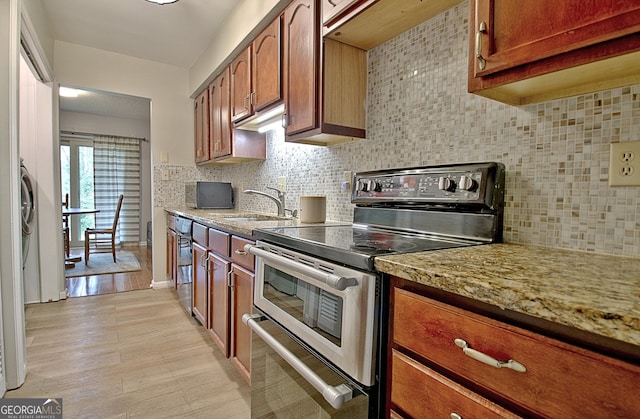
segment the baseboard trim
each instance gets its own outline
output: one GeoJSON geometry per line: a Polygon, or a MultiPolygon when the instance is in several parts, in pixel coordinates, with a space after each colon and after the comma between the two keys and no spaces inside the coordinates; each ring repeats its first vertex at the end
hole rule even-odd
{"type": "Polygon", "coordinates": [[[156,289],[171,288],[171,282],[167,280],[161,281],[152,280],[150,287],[151,288],[156,289]]]}

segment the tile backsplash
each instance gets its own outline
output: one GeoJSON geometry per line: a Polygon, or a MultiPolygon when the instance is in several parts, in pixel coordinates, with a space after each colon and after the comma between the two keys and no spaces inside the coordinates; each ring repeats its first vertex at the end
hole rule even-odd
{"type": "Polygon", "coordinates": [[[506,165],[505,241],[574,249],[610,254],[640,256],[640,187],[608,187],[609,143],[640,140],[640,84],[531,105],[515,107],[467,93],[467,56],[468,2],[466,1],[368,52],[368,80],[367,139],[329,147],[285,143],[282,131],[272,131],[267,135],[267,161],[206,168],[161,165],[154,168],[154,207],[182,205],[184,201],[184,182],[192,180],[231,181],[236,189],[237,208],[275,213],[275,204],[264,197],[243,195],[241,189],[275,187],[278,176],[287,176],[287,208],[297,208],[300,195],[327,195],[327,218],[339,221],[351,221],[353,210],[349,193],[341,190],[342,172],[479,161],[499,161],[506,165]],[[159,181],[162,169],[170,171],[170,181],[159,181]]]}

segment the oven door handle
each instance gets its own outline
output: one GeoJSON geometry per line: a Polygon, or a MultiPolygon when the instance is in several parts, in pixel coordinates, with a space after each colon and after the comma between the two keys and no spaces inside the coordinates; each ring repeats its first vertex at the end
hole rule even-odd
{"type": "Polygon", "coordinates": [[[341,384],[337,386],[332,386],[328,384],[298,358],[281,344],[280,342],[259,325],[258,320],[264,317],[259,314],[243,314],[242,321],[255,333],[261,338],[293,368],[320,393],[327,402],[335,409],[340,409],[345,402],[352,399],[353,395],[353,389],[346,384],[341,384]]]}
{"type": "Polygon", "coordinates": [[[358,281],[354,278],[347,278],[326,272],[320,270],[312,267],[272,253],[264,250],[259,247],[248,244],[244,248],[245,251],[269,261],[292,269],[298,272],[306,275],[337,290],[342,291],[351,286],[356,286],[358,281]]]}

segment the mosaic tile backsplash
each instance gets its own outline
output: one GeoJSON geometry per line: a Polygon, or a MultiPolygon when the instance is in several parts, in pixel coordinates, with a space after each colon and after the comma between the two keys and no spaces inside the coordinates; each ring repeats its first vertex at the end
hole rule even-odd
{"type": "Polygon", "coordinates": [[[608,187],[609,143],[640,140],[640,84],[521,107],[506,105],[466,92],[468,1],[457,6],[368,52],[368,139],[329,147],[285,143],[282,131],[272,131],[267,135],[267,161],[206,168],[161,165],[154,168],[154,178],[159,180],[162,168],[170,170],[170,182],[155,181],[154,205],[158,207],[181,205],[184,201],[184,182],[194,180],[231,181],[236,191],[237,209],[276,213],[274,202],[259,196],[241,194],[242,189],[264,189],[268,186],[275,187],[279,176],[287,177],[287,208],[297,208],[300,195],[327,195],[327,218],[338,221],[351,221],[353,212],[349,192],[341,190],[342,172],[480,161],[499,161],[506,165],[507,180],[504,241],[640,257],[640,187],[608,187]]]}

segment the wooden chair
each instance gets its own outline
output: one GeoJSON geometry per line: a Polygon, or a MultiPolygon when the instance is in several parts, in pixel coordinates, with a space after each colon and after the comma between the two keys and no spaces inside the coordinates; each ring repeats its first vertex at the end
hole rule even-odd
{"type": "Polygon", "coordinates": [[[113,256],[114,264],[116,261],[116,256],[115,235],[124,196],[120,195],[117,206],[112,227],[110,228],[87,228],[85,231],[85,264],[89,263],[89,253],[105,253],[110,252],[113,256]]]}

